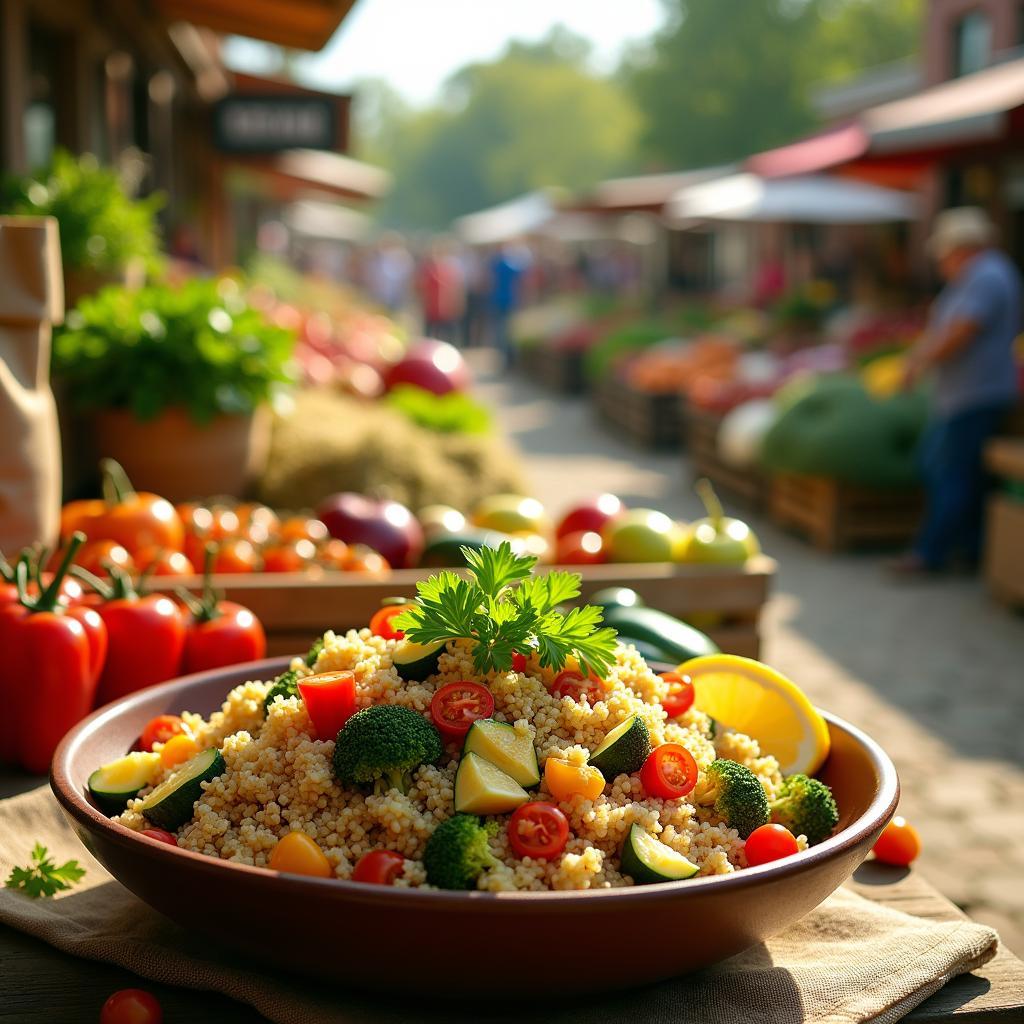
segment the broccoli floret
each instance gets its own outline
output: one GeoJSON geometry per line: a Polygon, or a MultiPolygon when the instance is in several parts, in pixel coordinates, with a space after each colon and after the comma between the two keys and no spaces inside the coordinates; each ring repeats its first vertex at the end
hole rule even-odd
{"type": "Polygon", "coordinates": [[[497,863],[489,848],[488,840],[494,829],[490,826],[483,826],[475,815],[457,814],[439,825],[428,840],[423,857],[429,883],[440,888],[462,890],[475,888],[477,879],[481,872],[497,863]]]}
{"type": "Polygon", "coordinates": [[[286,670],[275,679],[264,700],[264,707],[265,713],[269,710],[270,706],[278,697],[286,698],[298,695],[297,683],[298,679],[297,674],[294,670],[286,670]]]}
{"type": "Polygon", "coordinates": [[[803,774],[794,774],[784,780],[778,798],[769,804],[772,821],[786,827],[795,835],[804,834],[811,845],[815,844],[829,837],[839,820],[838,808],[829,787],[820,781],[803,774]]]}
{"type": "Polygon", "coordinates": [[[416,711],[399,705],[380,704],[368,707],[354,714],[338,733],[333,758],[334,773],[345,785],[365,785],[373,783],[378,793],[394,787],[406,794],[411,784],[411,773],[422,764],[437,761],[443,753],[443,744],[438,730],[416,711]]]}
{"type": "Polygon", "coordinates": [[[321,636],[312,644],[304,658],[305,664],[309,667],[314,667],[319,656],[324,647],[324,641],[321,636]]]}
{"type": "Polygon", "coordinates": [[[697,802],[706,805],[713,805],[714,811],[724,819],[727,825],[737,830],[742,838],[746,839],[752,831],[769,821],[768,801],[760,781],[750,769],[743,765],[727,759],[715,759],[706,771],[704,784],[697,795],[697,802]]]}

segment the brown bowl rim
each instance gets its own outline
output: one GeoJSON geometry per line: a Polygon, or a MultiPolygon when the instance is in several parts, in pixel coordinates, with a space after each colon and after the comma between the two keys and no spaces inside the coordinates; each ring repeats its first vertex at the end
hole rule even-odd
{"type": "Polygon", "coordinates": [[[193,869],[208,872],[234,871],[238,880],[259,878],[286,891],[324,897],[328,892],[361,902],[456,910],[474,902],[484,902],[494,907],[529,906],[567,901],[624,900],[639,903],[709,889],[740,890],[768,879],[792,876],[853,850],[894,814],[901,793],[895,765],[878,743],[862,731],[829,712],[818,709],[827,722],[850,735],[865,748],[878,772],[880,783],[866,811],[837,834],[811,848],[778,861],[726,874],[634,886],[580,890],[491,892],[438,890],[369,885],[348,880],[304,877],[212,857],[151,839],[110,819],[92,805],[70,782],[69,764],[83,736],[122,714],[135,703],[161,693],[171,694],[190,685],[228,674],[253,680],[270,678],[287,668],[292,659],[281,656],[188,675],[130,694],[97,710],[77,724],[62,740],[53,757],[49,786],[64,810],[88,830],[105,832],[107,840],[131,850],[140,842],[149,845],[148,854],[170,867],[172,858],[189,858],[193,869]]]}

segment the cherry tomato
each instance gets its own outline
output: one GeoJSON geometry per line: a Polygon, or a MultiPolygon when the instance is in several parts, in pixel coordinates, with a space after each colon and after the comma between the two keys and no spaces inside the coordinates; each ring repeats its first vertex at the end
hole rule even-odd
{"type": "Polygon", "coordinates": [[[569,835],[569,826],[565,814],[554,804],[543,802],[531,802],[519,806],[512,814],[508,824],[508,833],[510,845],[517,856],[538,859],[551,859],[561,853],[567,843],[569,835]]]}
{"type": "Polygon", "coordinates": [[[200,747],[189,735],[182,733],[169,738],[160,753],[161,763],[165,769],[173,768],[184,763],[189,760],[200,752],[200,747]]]}
{"type": "Polygon", "coordinates": [[[406,858],[392,850],[378,849],[363,855],[357,863],[352,874],[352,880],[371,884],[392,885],[397,877],[402,873],[406,858]]]}
{"type": "Polygon", "coordinates": [[[749,866],[755,866],[771,862],[799,852],[797,840],[791,832],[780,824],[765,824],[752,831],[746,841],[745,850],[749,866]]]}
{"type": "Polygon", "coordinates": [[[153,828],[141,830],[141,834],[158,841],[177,847],[178,845],[177,837],[172,833],[162,829],[153,828]]]}
{"type": "Polygon", "coordinates": [[[262,624],[250,610],[234,602],[221,600],[217,604],[217,614],[212,618],[202,621],[191,620],[185,639],[182,667],[185,674],[261,659],[266,655],[266,637],[262,624]]]}
{"type": "Polygon", "coordinates": [[[334,740],[343,726],[356,710],[355,675],[350,671],[335,671],[308,676],[299,680],[297,686],[319,740],[334,740]]]}
{"type": "Polygon", "coordinates": [[[349,547],[349,551],[343,567],[345,571],[356,573],[377,578],[383,578],[389,575],[391,567],[387,560],[377,552],[363,545],[353,545],[349,547]]]}
{"type": "Polygon", "coordinates": [[[106,512],[106,502],[101,499],[85,499],[68,502],[62,509],[60,515],[60,537],[66,541],[77,529],[89,535],[89,526],[106,512]]]}
{"type": "Polygon", "coordinates": [[[877,860],[891,865],[905,867],[914,861],[921,851],[921,842],[919,834],[915,828],[901,816],[895,816],[887,825],[873,847],[873,851],[877,860]]]}
{"type": "Polygon", "coordinates": [[[521,674],[525,672],[527,664],[527,660],[526,656],[518,652],[513,652],[512,657],[512,671],[521,674]]]}
{"type": "Polygon", "coordinates": [[[207,537],[215,542],[238,537],[240,533],[240,524],[239,517],[233,509],[224,507],[215,507],[210,509],[211,519],[207,537]]]}
{"type": "Polygon", "coordinates": [[[344,570],[349,557],[349,546],[342,540],[332,537],[320,546],[318,557],[318,561],[325,566],[333,569],[344,570]]]}
{"type": "Polygon", "coordinates": [[[414,606],[410,604],[401,604],[399,605],[391,605],[380,608],[372,617],[369,624],[369,628],[374,635],[391,640],[400,640],[405,636],[404,631],[394,628],[391,624],[392,620],[405,611],[414,606]]]}
{"type": "Polygon", "coordinates": [[[661,674],[660,678],[669,684],[669,692],[662,701],[662,705],[669,718],[678,718],[693,706],[695,693],[692,681],[689,676],[674,671],[661,674]]]}
{"type": "Polygon", "coordinates": [[[265,544],[271,537],[276,537],[279,529],[279,520],[275,513],[266,506],[255,504],[242,504],[235,507],[235,511],[240,523],[241,535],[255,545],[265,544]]]}
{"type": "Polygon", "coordinates": [[[285,835],[274,848],[269,859],[269,867],[274,870],[296,874],[325,878],[333,877],[333,871],[327,858],[316,841],[302,831],[292,831],[285,835]]]}
{"type": "Polygon", "coordinates": [[[604,697],[606,688],[604,682],[593,674],[585,678],[580,671],[569,669],[561,672],[555,677],[550,688],[552,695],[559,698],[568,696],[577,702],[595,703],[604,697]]]}
{"type": "Polygon", "coordinates": [[[136,559],[136,564],[139,569],[146,572],[151,576],[164,576],[195,575],[195,567],[189,558],[181,551],[172,551],[165,549],[148,548],[140,551],[136,559]]]}
{"type": "Polygon", "coordinates": [[[300,516],[293,516],[280,523],[280,536],[282,540],[295,540],[306,539],[317,543],[328,540],[329,534],[327,526],[318,519],[300,516]]]}
{"type": "Polygon", "coordinates": [[[294,540],[266,547],[262,550],[263,564],[263,571],[276,573],[283,572],[300,572],[307,568],[316,555],[316,547],[313,542],[305,539],[294,540]]]}
{"type": "MultiPolygon", "coordinates": [[[[87,541],[75,555],[74,563],[100,577],[109,576],[109,566],[115,566],[130,572],[135,568],[135,562],[125,547],[112,540],[99,539],[87,541]]],[[[65,551],[61,549],[54,552],[46,567],[53,572],[63,559],[65,551]]]]}
{"type": "Polygon", "coordinates": [[[142,751],[151,752],[155,743],[167,743],[174,735],[186,734],[187,730],[182,719],[175,715],[166,714],[157,716],[149,721],[144,728],[140,737],[139,746],[142,751]]]}
{"type": "Polygon", "coordinates": [[[85,532],[92,537],[112,540],[122,545],[132,554],[147,547],[164,547],[180,551],[184,538],[184,525],[172,503],[157,494],[134,490],[122,467],[112,459],[102,459],[101,463],[104,479],[104,494],[108,501],[105,511],[86,525],[85,532]]]}
{"type": "Polygon", "coordinates": [[[213,561],[212,571],[216,573],[233,574],[251,573],[258,569],[260,562],[260,556],[252,544],[247,540],[230,536],[218,545],[213,561]]]}
{"type": "Polygon", "coordinates": [[[647,757],[641,769],[640,778],[645,791],[649,796],[665,799],[678,799],[689,793],[696,785],[698,770],[695,760],[686,748],[677,743],[666,743],[658,746],[647,757]]]}
{"type": "Polygon", "coordinates": [[[100,1024],[162,1024],[163,1018],[162,1008],[155,996],[145,990],[137,989],[125,989],[113,993],[105,1002],[100,1012],[100,1024]]]}
{"type": "Polygon", "coordinates": [[[556,564],[579,565],[604,563],[606,559],[601,534],[591,531],[583,531],[568,534],[558,539],[556,546],[555,559],[556,564]]]}
{"type": "Polygon", "coordinates": [[[490,691],[485,686],[469,681],[460,681],[447,684],[436,691],[431,699],[431,713],[434,723],[445,738],[449,740],[464,737],[474,721],[491,717],[494,710],[494,701],[490,691]]]}

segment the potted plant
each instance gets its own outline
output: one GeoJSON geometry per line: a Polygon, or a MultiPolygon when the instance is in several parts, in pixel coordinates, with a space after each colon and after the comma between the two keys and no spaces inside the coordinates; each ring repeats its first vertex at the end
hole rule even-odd
{"type": "Polygon", "coordinates": [[[163,196],[156,194],[144,199],[132,199],[114,169],[102,167],[91,153],[76,157],[63,150],[56,150],[50,164],[28,176],[7,178],[0,187],[0,212],[32,216],[53,216],[58,221],[65,280],[66,304],[70,308],[83,297],[114,281],[140,284],[145,274],[159,268],[161,262],[156,213],[163,203],[163,196]]]}
{"type": "Polygon", "coordinates": [[[266,404],[292,381],[290,358],[295,339],[291,332],[273,325],[247,303],[238,280],[226,278],[218,280],[192,280],[179,287],[153,285],[137,289],[112,285],[85,299],[71,312],[55,339],[53,369],[81,410],[92,413],[97,451],[120,462],[139,487],[179,500],[213,494],[242,494],[248,481],[262,470],[270,442],[266,404]]]}

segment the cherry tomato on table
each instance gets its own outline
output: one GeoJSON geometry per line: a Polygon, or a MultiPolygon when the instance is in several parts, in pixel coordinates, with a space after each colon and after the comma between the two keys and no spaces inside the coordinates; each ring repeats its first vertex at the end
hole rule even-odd
{"type": "Polygon", "coordinates": [[[384,606],[372,615],[369,625],[369,629],[375,635],[386,639],[397,640],[404,638],[404,631],[394,628],[391,624],[392,620],[405,611],[413,607],[410,603],[384,606]]]}
{"type": "Polygon", "coordinates": [[[141,751],[151,752],[155,743],[165,743],[176,735],[188,733],[183,721],[178,715],[164,714],[155,717],[148,722],[141,733],[139,744],[141,751]]]}
{"type": "Polygon", "coordinates": [[[435,724],[447,741],[464,737],[474,721],[491,717],[494,710],[494,701],[490,691],[485,686],[469,681],[460,681],[447,684],[436,691],[431,701],[431,714],[435,724]]]}
{"type": "Polygon", "coordinates": [[[552,695],[559,698],[567,696],[578,702],[595,703],[604,698],[606,689],[605,683],[593,674],[586,677],[579,671],[572,669],[567,669],[559,673],[554,679],[550,688],[552,695]]]}
{"type": "Polygon", "coordinates": [[[166,830],[154,828],[141,830],[141,834],[153,839],[176,847],[178,846],[177,837],[172,833],[166,830]]]}
{"type": "Polygon", "coordinates": [[[692,681],[689,676],[673,671],[661,674],[660,678],[669,684],[669,692],[662,701],[662,705],[669,718],[676,718],[681,716],[693,706],[695,693],[692,681]]]}
{"type": "Polygon", "coordinates": [[[887,825],[873,847],[873,851],[877,860],[895,866],[907,867],[919,855],[921,848],[920,836],[915,828],[901,816],[895,816],[887,825]]]}
{"type": "Polygon", "coordinates": [[[125,989],[113,993],[104,1004],[100,1012],[100,1024],[162,1024],[163,1018],[162,1008],[156,998],[149,992],[139,989],[125,989]]]}
{"type": "Polygon", "coordinates": [[[786,828],[779,824],[770,823],[759,827],[751,832],[745,843],[745,852],[749,866],[756,866],[774,861],[798,853],[799,849],[795,836],[786,828]]]}
{"type": "Polygon", "coordinates": [[[357,863],[352,874],[352,881],[372,884],[393,885],[395,880],[402,872],[406,860],[402,855],[390,850],[378,849],[363,855],[357,863]]]}
{"type": "Polygon", "coordinates": [[[536,801],[521,805],[512,813],[508,826],[509,843],[517,856],[538,859],[551,859],[561,853],[568,841],[569,827],[565,814],[554,804],[536,801]]]}
{"type": "Polygon", "coordinates": [[[645,792],[650,796],[665,799],[678,799],[690,793],[697,782],[698,770],[695,760],[686,748],[677,743],[664,743],[652,750],[642,766],[640,776],[645,792]]]}

